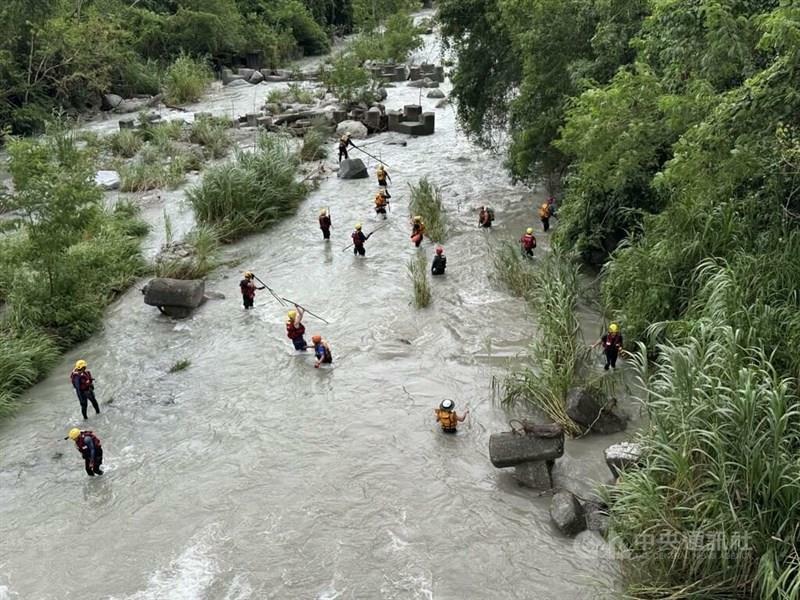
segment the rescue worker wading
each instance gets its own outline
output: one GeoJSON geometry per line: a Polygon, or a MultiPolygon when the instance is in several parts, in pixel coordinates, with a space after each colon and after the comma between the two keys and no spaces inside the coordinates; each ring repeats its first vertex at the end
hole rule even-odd
{"type": "Polygon", "coordinates": [[[304,338],[305,328],[302,322],[304,312],[302,308],[295,306],[295,309],[288,311],[287,316],[286,327],[287,337],[292,340],[295,350],[299,351],[303,351],[307,350],[307,343],[304,338]]]}
{"type": "Polygon", "coordinates": [[[423,239],[425,231],[425,226],[422,220],[422,217],[417,215],[413,217],[411,239],[415,246],[415,247],[419,248],[423,239]]]}
{"type": "Polygon", "coordinates": [[[320,210],[319,217],[319,226],[322,232],[324,240],[330,240],[330,230],[332,225],[329,210],[324,208],[320,210]]]}
{"type": "Polygon", "coordinates": [[[375,210],[376,214],[382,215],[385,220],[387,217],[387,208],[388,204],[386,191],[382,189],[375,195],[375,210]]]}
{"type": "Polygon", "coordinates": [[[315,335],[311,337],[313,345],[316,359],[315,368],[319,368],[321,364],[332,364],[332,356],[330,347],[327,341],[323,339],[320,335],[315,335]]]}
{"type": "Polygon", "coordinates": [[[466,419],[469,413],[469,409],[466,410],[464,414],[459,416],[455,410],[455,403],[448,399],[443,401],[438,409],[434,409],[435,416],[437,421],[441,426],[443,432],[453,434],[457,432],[457,423],[462,422],[466,419]]]}
{"type": "Polygon", "coordinates": [[[487,206],[482,206],[479,215],[479,226],[485,228],[491,228],[494,217],[494,212],[491,208],[487,206]]]}
{"type": "Polygon", "coordinates": [[[243,304],[245,309],[253,308],[256,290],[261,290],[265,289],[265,286],[256,286],[254,279],[254,274],[248,271],[243,274],[243,278],[240,282],[240,289],[242,296],[243,304]]]}
{"type": "Polygon", "coordinates": [[[70,375],[70,380],[75,390],[80,403],[82,415],[84,419],[88,419],[87,411],[88,405],[90,401],[97,415],[100,414],[99,406],[94,393],[94,381],[90,371],[87,370],[87,363],[83,360],[78,360],[75,364],[75,366],[70,375]]]}
{"type": "Polygon", "coordinates": [[[539,211],[539,216],[542,223],[544,232],[548,232],[550,226],[549,221],[551,214],[550,209],[550,205],[547,201],[540,206],[539,211]]]}
{"type": "MultiPolygon", "coordinates": [[[[391,183],[391,178],[388,173],[383,164],[380,164],[377,169],[376,174],[378,186],[384,189],[388,187],[387,180],[391,183]]],[[[387,192],[387,197],[390,197],[387,192]]]]}
{"type": "Polygon", "coordinates": [[[519,239],[520,243],[523,254],[528,257],[534,257],[534,249],[537,245],[536,240],[533,234],[533,228],[528,228],[525,234],[519,239]]]}
{"type": "Polygon", "coordinates": [[[362,232],[362,223],[355,223],[355,229],[351,235],[354,249],[354,255],[365,257],[365,243],[373,233],[366,235],[362,232]]]}
{"type": "Polygon", "coordinates": [[[435,255],[432,263],[431,270],[432,275],[441,275],[445,274],[446,264],[447,260],[444,254],[444,247],[438,246],[435,251],[435,255]]]}
{"type": "Polygon", "coordinates": [[[355,147],[353,143],[350,138],[351,137],[350,133],[346,133],[340,137],[338,149],[339,151],[338,160],[340,163],[342,159],[349,159],[347,148],[350,146],[355,147]]]}
{"type": "Polygon", "coordinates": [[[603,337],[590,347],[594,348],[601,344],[607,361],[603,369],[607,371],[610,367],[615,369],[618,356],[622,349],[623,339],[618,326],[615,322],[609,325],[608,333],[603,335],[603,337]]]}
{"type": "Polygon", "coordinates": [[[77,449],[84,459],[86,472],[89,476],[100,475],[104,474],[101,468],[103,457],[103,452],[101,443],[98,437],[91,431],[82,431],[77,428],[73,428],[69,432],[65,440],[69,439],[75,442],[77,449]]]}

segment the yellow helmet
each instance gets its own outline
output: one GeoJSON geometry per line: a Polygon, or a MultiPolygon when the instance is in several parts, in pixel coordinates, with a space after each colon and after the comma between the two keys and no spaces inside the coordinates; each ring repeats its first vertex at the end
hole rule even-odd
{"type": "Polygon", "coordinates": [[[319,214],[322,216],[327,214],[327,209],[325,208],[321,208],[319,214]]]}
{"type": "Polygon", "coordinates": [[[609,326],[609,332],[612,333],[617,333],[619,330],[619,326],[615,323],[611,323],[609,326]]]}
{"type": "Polygon", "coordinates": [[[243,274],[246,279],[250,279],[254,277],[253,273],[249,271],[247,271],[243,274]]]}
{"type": "Polygon", "coordinates": [[[294,321],[294,320],[297,316],[297,311],[295,310],[291,310],[287,312],[287,317],[290,321],[294,321]]]}
{"type": "Polygon", "coordinates": [[[529,234],[533,234],[533,228],[529,228],[531,227],[527,228],[526,233],[529,234]]]}
{"type": "Polygon", "coordinates": [[[355,225],[355,229],[357,230],[361,230],[362,228],[362,224],[360,223],[356,223],[355,225]]]}
{"type": "Polygon", "coordinates": [[[414,222],[420,222],[422,221],[422,217],[418,215],[417,215],[413,217],[414,222]]]}
{"type": "Polygon", "coordinates": [[[542,210],[543,209],[545,209],[549,208],[549,204],[546,202],[541,205],[542,210]]]}
{"type": "Polygon", "coordinates": [[[88,366],[87,365],[86,361],[81,359],[82,360],[78,360],[75,364],[75,369],[84,369],[88,366]]]}
{"type": "Polygon", "coordinates": [[[76,428],[72,428],[68,433],[68,437],[69,439],[74,441],[75,440],[79,437],[80,433],[80,429],[76,428]]]}

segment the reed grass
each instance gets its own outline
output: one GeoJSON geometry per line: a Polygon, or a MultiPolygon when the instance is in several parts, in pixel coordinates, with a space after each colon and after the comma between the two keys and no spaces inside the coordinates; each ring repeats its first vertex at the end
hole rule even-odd
{"type": "Polygon", "coordinates": [[[8,416],[16,407],[16,400],[22,391],[38,382],[55,362],[59,355],[59,350],[54,340],[43,332],[31,331],[16,333],[4,327],[0,332],[0,372],[4,373],[0,381],[0,416],[8,416]]]}
{"type": "Polygon", "coordinates": [[[187,257],[178,257],[156,260],[154,271],[155,276],[176,279],[200,279],[204,277],[219,265],[219,258],[220,242],[219,235],[214,227],[201,224],[193,229],[182,243],[176,244],[168,238],[162,251],[163,256],[169,256],[171,251],[177,246],[189,253],[187,257]]]}
{"type": "Polygon", "coordinates": [[[308,89],[296,83],[289,83],[287,89],[274,89],[269,91],[266,100],[266,104],[280,104],[287,103],[312,104],[315,99],[313,90],[308,89]]]}
{"type": "Polygon", "coordinates": [[[182,53],[169,66],[164,73],[163,86],[165,97],[168,103],[175,104],[184,104],[198,101],[202,96],[206,88],[213,80],[213,74],[205,61],[182,53]]]}
{"type": "Polygon", "coordinates": [[[424,308],[430,305],[432,298],[428,274],[426,258],[423,253],[419,253],[416,257],[409,260],[407,267],[409,275],[413,285],[414,299],[414,304],[416,308],[424,308]]]}
{"type": "Polygon", "coordinates": [[[299,156],[301,161],[307,162],[319,160],[323,160],[328,155],[328,137],[327,128],[321,124],[315,124],[305,133],[302,146],[299,152],[299,156]]]}
{"type": "Polygon", "coordinates": [[[291,214],[308,194],[309,188],[297,179],[298,158],[290,150],[285,141],[268,135],[263,135],[258,139],[256,151],[250,153],[238,152],[235,159],[212,169],[207,172],[201,184],[189,190],[187,196],[193,207],[199,222],[215,226],[220,234],[220,239],[226,242],[234,241],[248,234],[263,230],[273,223],[291,214]]]}
{"type": "Polygon", "coordinates": [[[445,241],[447,234],[447,220],[439,188],[426,178],[421,178],[416,186],[409,184],[411,192],[411,200],[410,207],[412,214],[422,216],[426,226],[426,234],[432,241],[440,243],[445,241]]]}
{"type": "Polygon", "coordinates": [[[535,292],[536,280],[536,273],[532,261],[523,255],[518,244],[503,240],[493,251],[493,261],[496,277],[502,282],[517,296],[528,299],[529,295],[535,292]]]}
{"type": "Polygon", "coordinates": [[[173,374],[184,370],[191,366],[191,360],[187,359],[182,359],[177,361],[168,369],[168,373],[173,374]]]}
{"type": "Polygon", "coordinates": [[[224,157],[228,152],[233,143],[229,130],[229,123],[220,119],[206,118],[196,120],[191,127],[189,135],[189,141],[196,144],[203,146],[205,154],[210,158],[218,159],[224,157]]]}
{"type": "Polygon", "coordinates": [[[106,144],[109,149],[115,156],[119,156],[125,158],[132,158],[141,148],[144,143],[140,135],[136,130],[128,129],[124,129],[113,134],[106,139],[106,144]]]}
{"type": "MultiPolygon", "coordinates": [[[[531,342],[527,355],[530,366],[519,368],[512,372],[503,383],[502,403],[507,407],[522,404],[528,404],[542,411],[555,422],[561,425],[569,435],[578,435],[582,429],[566,414],[566,400],[568,391],[579,383],[588,354],[585,342],[581,339],[576,307],[580,290],[578,265],[569,257],[552,252],[537,262],[537,268],[525,271],[523,279],[517,276],[512,277],[513,282],[525,281],[530,287],[518,289],[535,313],[538,333],[531,342]]],[[[507,270],[501,272],[501,277],[529,267],[514,264],[515,260],[524,261],[520,252],[518,258],[507,249],[500,248],[505,258],[494,260],[507,270]]]]}

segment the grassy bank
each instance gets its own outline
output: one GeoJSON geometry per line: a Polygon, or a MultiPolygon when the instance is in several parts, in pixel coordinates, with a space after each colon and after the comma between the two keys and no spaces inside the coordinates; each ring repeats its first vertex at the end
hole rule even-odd
{"type": "Polygon", "coordinates": [[[9,166],[16,192],[3,198],[3,206],[14,213],[10,232],[0,239],[0,297],[7,305],[0,326],[0,365],[7,366],[0,388],[0,412],[9,412],[20,394],[44,375],[63,350],[87,338],[100,327],[104,308],[145,271],[139,248],[140,239],[148,228],[137,216],[137,210],[133,205],[121,204],[111,211],[103,207],[101,191],[93,184],[94,170],[90,152],[78,148],[74,132],[54,128],[49,135],[39,140],[11,140],[8,145],[9,166]]]}
{"type": "Polygon", "coordinates": [[[284,140],[263,134],[258,140],[256,150],[251,153],[239,152],[234,160],[209,170],[204,177],[202,183],[188,191],[187,195],[194,209],[198,222],[215,226],[223,241],[231,242],[248,234],[263,230],[273,223],[292,213],[309,192],[308,185],[297,181],[297,168],[300,160],[289,148],[284,140]]]}

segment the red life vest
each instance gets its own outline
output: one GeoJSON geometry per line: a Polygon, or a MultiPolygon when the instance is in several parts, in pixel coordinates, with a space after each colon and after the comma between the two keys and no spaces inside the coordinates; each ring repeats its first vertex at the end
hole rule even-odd
{"type": "Polygon", "coordinates": [[[81,391],[86,391],[92,388],[93,384],[93,379],[90,372],[87,370],[79,371],[74,369],[71,373],[71,378],[74,378],[75,376],[79,377],[79,386],[81,391]]]}
{"type": "Polygon", "coordinates": [[[605,336],[606,338],[603,344],[605,348],[612,348],[617,349],[621,347],[622,339],[619,333],[609,334],[605,336]]]}
{"type": "Polygon", "coordinates": [[[243,296],[249,299],[254,299],[255,295],[255,285],[251,281],[247,279],[243,279],[240,283],[241,292],[243,296]]]}
{"type": "Polygon", "coordinates": [[[287,322],[286,326],[287,336],[290,339],[295,339],[303,336],[305,332],[305,326],[301,323],[297,326],[292,322],[287,322]]]}
{"type": "Polygon", "coordinates": [[[536,241],[534,236],[526,233],[521,237],[520,241],[522,245],[525,250],[530,250],[536,248],[536,241]]]}
{"type": "Polygon", "coordinates": [[[329,229],[331,225],[331,221],[329,217],[327,215],[323,215],[319,217],[319,224],[321,229],[329,229]]]}
{"type": "Polygon", "coordinates": [[[362,232],[357,230],[352,233],[351,237],[355,246],[358,247],[362,247],[366,238],[362,232]]]}
{"type": "Polygon", "coordinates": [[[93,441],[97,450],[102,447],[101,443],[98,437],[94,435],[92,431],[81,431],[81,434],[75,439],[75,443],[77,448],[82,455],[88,448],[84,441],[84,437],[90,437],[93,441]]]}

